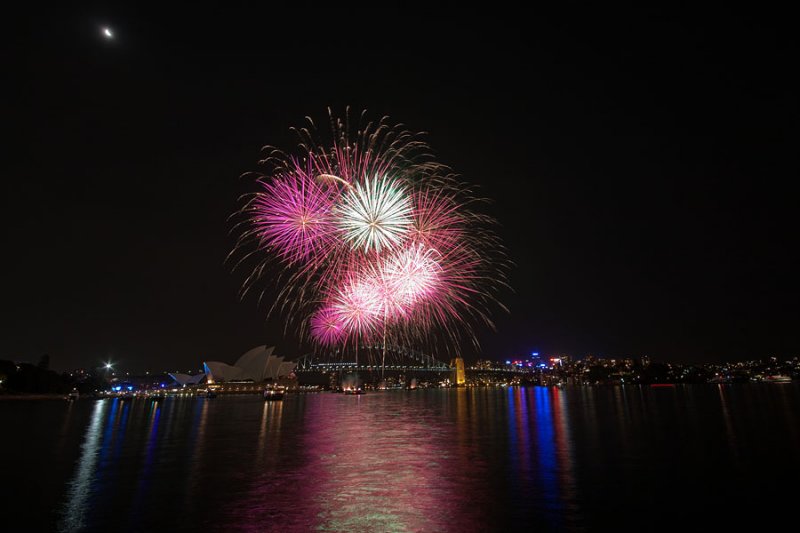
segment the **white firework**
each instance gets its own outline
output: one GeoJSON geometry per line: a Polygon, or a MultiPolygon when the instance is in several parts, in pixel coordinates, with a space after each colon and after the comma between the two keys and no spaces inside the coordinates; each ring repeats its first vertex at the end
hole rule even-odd
{"type": "Polygon", "coordinates": [[[343,196],[338,211],[338,224],[352,248],[378,252],[398,245],[405,239],[412,227],[412,205],[409,196],[403,186],[395,180],[384,177],[367,178],[363,182],[354,184],[343,196]]]}

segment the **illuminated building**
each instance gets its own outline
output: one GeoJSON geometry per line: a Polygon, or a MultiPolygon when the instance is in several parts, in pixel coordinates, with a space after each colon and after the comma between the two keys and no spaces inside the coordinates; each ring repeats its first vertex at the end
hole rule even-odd
{"type": "Polygon", "coordinates": [[[475,365],[475,368],[481,370],[491,370],[494,366],[493,362],[489,360],[478,360],[475,365]]]}
{"type": "Polygon", "coordinates": [[[270,380],[276,380],[281,377],[287,376],[294,371],[297,363],[285,361],[283,357],[273,355],[274,347],[268,347],[262,345],[248,351],[239,358],[233,366],[225,363],[216,361],[204,362],[204,370],[210,382],[250,381],[259,382],[270,380]]]}

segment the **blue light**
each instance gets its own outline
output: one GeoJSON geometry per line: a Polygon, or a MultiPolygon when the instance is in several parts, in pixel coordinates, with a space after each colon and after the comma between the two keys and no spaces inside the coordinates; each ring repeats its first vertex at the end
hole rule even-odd
{"type": "Polygon", "coordinates": [[[129,386],[131,385],[127,386],[127,390],[130,391],[134,390],[133,389],[133,386],[129,386]]]}
{"type": "Polygon", "coordinates": [[[533,352],[532,351],[531,356],[536,357],[540,356],[538,352],[533,352]]]}
{"type": "Polygon", "coordinates": [[[510,365],[511,363],[510,359],[509,361],[508,359],[506,362],[507,365],[510,365]]]}
{"type": "Polygon", "coordinates": [[[112,390],[119,391],[120,391],[122,387],[120,386],[116,386],[112,388],[114,389],[112,390]]]}
{"type": "Polygon", "coordinates": [[[546,363],[540,363],[538,366],[541,368],[545,368],[546,367],[546,363]]]}

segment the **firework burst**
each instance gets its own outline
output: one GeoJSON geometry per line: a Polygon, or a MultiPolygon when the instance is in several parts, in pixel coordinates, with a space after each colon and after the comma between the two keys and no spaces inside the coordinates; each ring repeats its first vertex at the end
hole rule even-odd
{"type": "Polygon", "coordinates": [[[334,346],[343,340],[346,336],[345,326],[338,311],[330,307],[324,307],[313,315],[310,320],[311,334],[320,344],[328,346],[334,346]]]}
{"type": "Polygon", "coordinates": [[[297,166],[294,172],[269,181],[263,180],[258,181],[263,190],[255,195],[252,206],[253,216],[252,223],[264,246],[277,252],[280,257],[289,263],[295,263],[307,260],[314,255],[322,255],[333,243],[335,227],[332,212],[334,197],[327,188],[312,177],[308,171],[297,166]]]}
{"type": "Polygon", "coordinates": [[[477,344],[473,328],[478,322],[491,326],[491,310],[501,306],[494,297],[505,281],[506,264],[502,247],[492,229],[493,221],[479,211],[480,200],[444,166],[435,162],[417,136],[399,127],[390,127],[385,121],[361,123],[354,137],[347,116],[344,121],[331,117],[332,143],[321,143],[314,124],[298,130],[301,153],[291,156],[269,147],[263,163],[269,170],[256,178],[260,190],[245,197],[235,229],[240,235],[232,255],[239,259],[235,266],[248,265],[252,269],[243,286],[243,294],[260,285],[264,296],[263,279],[278,289],[272,309],[283,313],[299,334],[323,347],[338,347],[374,341],[437,351],[445,338],[445,349],[460,351],[459,344],[465,337],[477,344]]]}
{"type": "Polygon", "coordinates": [[[383,281],[385,298],[393,300],[396,311],[392,314],[404,316],[408,314],[418,302],[434,298],[439,287],[439,277],[442,269],[437,260],[438,252],[419,244],[411,244],[381,263],[380,277],[383,281]]]}
{"type": "Polygon", "coordinates": [[[363,183],[357,183],[345,193],[336,211],[339,226],[345,238],[353,248],[379,252],[399,245],[409,233],[412,225],[412,212],[410,199],[405,190],[397,181],[382,177],[365,178],[363,183]]]}
{"type": "Polygon", "coordinates": [[[346,331],[363,339],[369,338],[375,331],[382,317],[380,291],[374,279],[369,277],[356,275],[351,279],[344,281],[335,291],[331,304],[334,313],[341,322],[346,331]]]}

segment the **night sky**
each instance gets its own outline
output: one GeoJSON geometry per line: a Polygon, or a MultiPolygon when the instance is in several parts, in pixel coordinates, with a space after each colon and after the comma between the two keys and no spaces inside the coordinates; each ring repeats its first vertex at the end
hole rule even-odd
{"type": "Polygon", "coordinates": [[[800,355],[797,266],[798,95],[796,30],[782,27],[787,14],[745,11],[584,11],[571,5],[560,12],[521,13],[400,8],[383,11],[233,11],[193,7],[182,11],[62,8],[9,17],[4,56],[2,223],[3,314],[0,359],[36,361],[47,352],[55,369],[95,366],[109,358],[130,371],[198,369],[202,360],[232,361],[255,344],[277,344],[280,355],[295,356],[305,350],[281,334],[282,321],[236,293],[243,277],[223,262],[233,243],[227,217],[237,209],[237,197],[253,187],[241,174],[255,169],[263,144],[292,148],[296,141],[289,129],[308,115],[323,122],[329,105],[341,115],[347,105],[425,132],[436,155],[487,196],[512,260],[511,292],[500,296],[512,312],[496,314],[497,332],[480,330],[485,358],[502,359],[529,352],[634,356],[685,362],[800,355]],[[106,24],[115,34],[111,41],[100,34],[106,24]]]}

